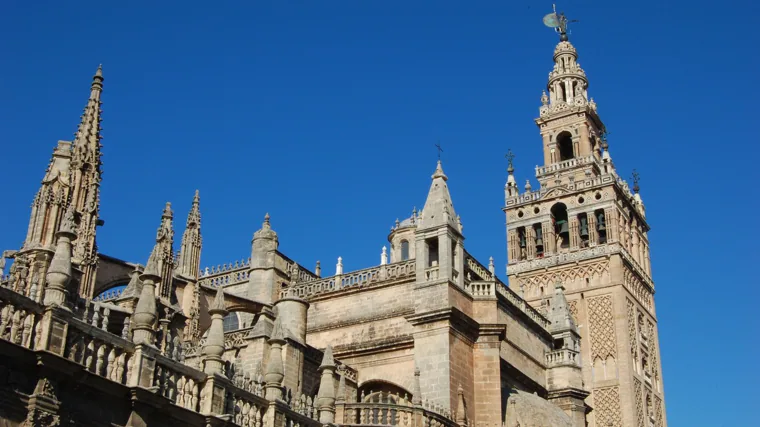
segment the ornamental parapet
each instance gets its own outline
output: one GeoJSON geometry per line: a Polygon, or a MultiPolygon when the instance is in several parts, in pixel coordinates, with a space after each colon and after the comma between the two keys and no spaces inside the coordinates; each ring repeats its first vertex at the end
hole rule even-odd
{"type": "Polygon", "coordinates": [[[336,404],[336,423],[348,426],[393,426],[416,427],[457,427],[458,425],[452,418],[450,411],[426,401],[416,404],[409,401],[408,396],[404,397],[383,392],[374,395],[361,402],[341,403],[336,404]]]}
{"type": "Polygon", "coordinates": [[[391,281],[415,277],[416,273],[416,264],[414,259],[383,265],[311,281],[300,283],[282,290],[280,296],[281,298],[292,297],[297,297],[305,299],[345,290],[358,289],[385,283],[391,281]]]}

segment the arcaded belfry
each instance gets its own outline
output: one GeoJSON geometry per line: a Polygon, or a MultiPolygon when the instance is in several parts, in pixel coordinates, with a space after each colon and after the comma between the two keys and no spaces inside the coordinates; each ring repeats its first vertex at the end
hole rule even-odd
{"type": "MultiPolygon", "coordinates": [[[[489,211],[461,219],[453,197],[468,189],[457,186],[463,172],[453,174],[456,159],[419,164],[421,172],[431,173],[428,192],[416,200],[394,201],[390,192],[381,199],[387,203],[403,203],[407,218],[388,218],[391,233],[368,254],[356,254],[354,242],[346,242],[344,251],[295,260],[297,238],[280,239],[272,225],[280,223],[255,196],[245,200],[255,212],[251,227],[230,238],[252,246],[243,253],[230,253],[225,265],[201,265],[202,259],[221,259],[202,252],[200,194],[193,187],[172,196],[181,202],[165,205],[145,268],[115,247],[100,247],[94,242],[100,214],[102,68],[94,75],[87,104],[74,141],[59,141],[33,203],[28,232],[20,250],[5,250],[0,297],[0,363],[8,381],[0,381],[0,409],[0,426],[75,426],[322,427],[329,425],[423,427],[581,427],[666,426],[665,411],[646,218],[636,173],[630,187],[613,164],[605,131],[575,47],[568,41],[565,16],[554,14],[549,21],[561,31],[546,89],[541,97],[535,157],[544,156],[533,182],[516,167],[515,157],[508,149],[505,194],[507,249],[506,272],[489,254],[465,245],[464,221],[481,221],[489,211]],[[175,249],[173,206],[188,219],[175,249]],[[356,269],[361,260],[378,264],[356,269]]],[[[109,224],[121,239],[134,239],[156,230],[125,230],[126,224],[109,224]]],[[[224,208],[204,212],[204,223],[226,221],[224,208]]],[[[498,209],[485,199],[477,208],[498,209]]]]}

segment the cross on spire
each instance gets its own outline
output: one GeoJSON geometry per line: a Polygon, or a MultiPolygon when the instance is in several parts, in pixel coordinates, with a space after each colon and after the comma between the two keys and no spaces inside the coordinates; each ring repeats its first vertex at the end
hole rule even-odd
{"type": "Polygon", "coordinates": [[[505,156],[505,157],[508,161],[508,170],[507,168],[508,173],[512,174],[514,171],[513,162],[513,158],[514,160],[515,156],[511,150],[510,148],[505,156]]]}
{"type": "Polygon", "coordinates": [[[441,149],[440,141],[434,145],[437,149],[438,153],[438,159],[440,162],[441,158],[441,154],[443,151],[442,147],[441,149]]]}
{"type": "Polygon", "coordinates": [[[633,189],[634,193],[638,193],[640,189],[639,184],[640,176],[636,169],[633,169],[632,176],[633,185],[633,189]]]}

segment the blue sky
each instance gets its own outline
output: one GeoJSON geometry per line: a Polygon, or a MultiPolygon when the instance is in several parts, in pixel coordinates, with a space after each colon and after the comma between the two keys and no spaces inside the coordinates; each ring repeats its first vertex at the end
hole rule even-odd
{"type": "MultiPolygon", "coordinates": [[[[92,73],[103,62],[105,81],[104,102],[102,216],[107,222],[97,236],[103,253],[145,263],[166,201],[173,203],[179,236],[196,187],[201,192],[204,242],[203,266],[249,257],[251,237],[269,211],[284,253],[310,268],[319,260],[328,273],[341,255],[347,271],[377,264],[391,224],[423,205],[436,159],[435,142],[440,141],[454,204],[465,225],[466,249],[484,261],[493,255],[503,278],[506,251],[503,203],[507,148],[514,150],[516,174],[521,186],[542,159],[541,140],[534,122],[558,37],[540,21],[552,4],[528,1],[351,1],[79,2],[6,2],[0,21],[0,128],[3,132],[2,171],[4,178],[0,248],[18,248],[23,240],[30,204],[58,139],[70,139],[84,107],[92,73]]],[[[757,31],[748,17],[760,15],[757,2],[609,2],[572,0],[558,5],[579,22],[570,35],[590,80],[589,89],[610,132],[610,152],[619,172],[626,177],[637,167],[652,229],[650,235],[668,415],[670,426],[749,426],[755,414],[757,370],[752,368],[758,348],[754,333],[758,278],[749,268],[759,255],[756,177],[758,76],[757,31]]]]}

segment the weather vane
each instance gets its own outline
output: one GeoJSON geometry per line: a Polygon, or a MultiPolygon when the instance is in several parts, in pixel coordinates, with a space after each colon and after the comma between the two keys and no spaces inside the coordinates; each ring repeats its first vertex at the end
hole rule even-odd
{"type": "Polygon", "coordinates": [[[639,186],[639,182],[640,178],[639,174],[636,169],[633,169],[632,176],[632,180],[634,184],[633,188],[634,192],[634,193],[638,193],[640,189],[639,186]]]}
{"type": "Polygon", "coordinates": [[[512,153],[511,149],[508,149],[508,153],[504,157],[508,160],[508,167],[507,171],[511,174],[514,170],[513,165],[513,160],[516,156],[512,153]]]}
{"type": "Polygon", "coordinates": [[[436,143],[435,146],[437,148],[438,152],[438,159],[440,162],[441,158],[441,153],[443,152],[443,148],[442,150],[440,143],[436,143]]]}
{"type": "Polygon", "coordinates": [[[564,12],[557,13],[555,4],[553,4],[553,12],[544,16],[543,21],[544,25],[548,27],[554,28],[556,32],[560,34],[560,41],[568,41],[568,36],[567,27],[569,23],[580,22],[577,20],[568,20],[564,13],[564,12]]]}

